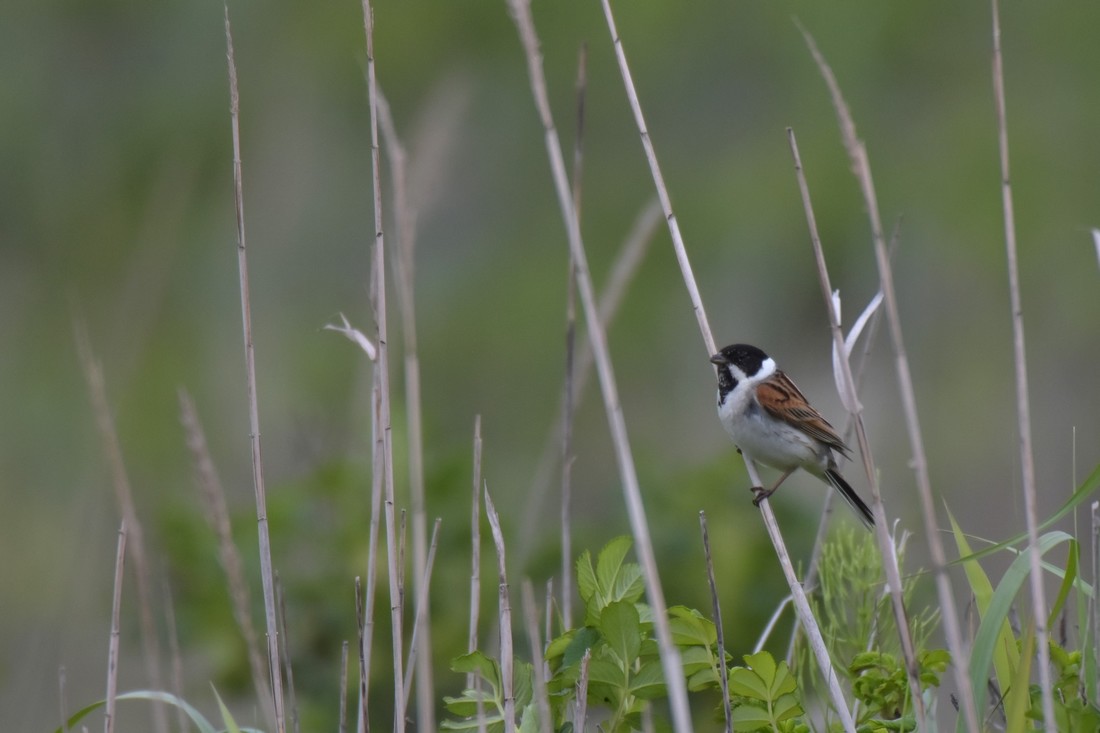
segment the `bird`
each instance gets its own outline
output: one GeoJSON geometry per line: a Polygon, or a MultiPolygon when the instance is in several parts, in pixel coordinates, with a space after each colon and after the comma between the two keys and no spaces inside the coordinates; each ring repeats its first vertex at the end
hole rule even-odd
{"type": "Polygon", "coordinates": [[[733,344],[722,349],[709,359],[717,368],[718,397],[717,408],[720,421],[746,459],[760,462],[783,472],[772,488],[752,487],[755,506],[771,495],[790,474],[800,467],[832,486],[843,496],[866,526],[872,529],[874,520],[871,510],[838,471],[836,456],[850,457],[850,450],[834,428],[808,401],[790,378],[779,369],[775,361],[759,348],[748,344],[733,344]]]}

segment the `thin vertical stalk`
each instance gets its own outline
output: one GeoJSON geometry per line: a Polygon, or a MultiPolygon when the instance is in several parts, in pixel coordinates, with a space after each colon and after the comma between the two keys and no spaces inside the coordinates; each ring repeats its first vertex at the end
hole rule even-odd
{"type": "Polygon", "coordinates": [[[904,604],[903,592],[895,545],[889,531],[889,523],[882,500],[869,441],[862,418],[861,406],[856,395],[855,381],[845,351],[844,336],[839,323],[839,315],[832,301],[832,288],[801,159],[793,129],[788,128],[787,133],[822,290],[834,340],[834,349],[839,355],[840,376],[845,392],[851,398],[844,401],[853,417],[860,454],[872,496],[872,510],[875,516],[875,531],[887,583],[916,717],[918,729],[923,730],[926,724],[926,712],[921,694],[918,663],[904,604]]]}
{"type": "Polygon", "coordinates": [[[413,565],[414,593],[426,616],[413,622],[419,630],[414,644],[418,727],[421,731],[430,732],[436,729],[435,718],[430,612],[430,588],[420,584],[426,579],[427,553],[427,530],[423,465],[421,387],[415,305],[415,268],[416,214],[409,200],[407,178],[407,155],[396,130],[388,102],[379,89],[378,98],[378,121],[391,169],[391,180],[397,229],[397,251],[394,256],[399,312],[402,326],[407,422],[409,491],[412,519],[413,565]]]}
{"type": "Polygon", "coordinates": [[[502,685],[502,695],[504,703],[504,733],[516,733],[515,709],[513,640],[510,602],[506,568],[505,544],[499,518],[492,501],[487,486],[484,493],[486,512],[495,546],[498,562],[499,590],[500,662],[502,685]]]}
{"type": "MultiPolygon", "coordinates": [[[[410,655],[415,654],[418,647],[416,643],[420,634],[425,633],[428,626],[427,605],[427,590],[430,586],[431,575],[438,543],[438,536],[442,518],[436,518],[434,524],[423,573],[417,584],[422,591],[416,594],[416,601],[413,627],[410,639],[410,655]]],[[[415,668],[418,675],[421,671],[415,667],[414,660],[406,659],[405,698],[402,714],[407,708],[411,678],[415,668]]],[[[424,723],[420,722],[420,730],[432,730],[425,727],[424,723]]],[[[426,673],[431,673],[430,666],[426,673]]]]}
{"type": "MultiPolygon", "coordinates": [[[[476,415],[474,425],[473,452],[473,472],[471,507],[471,562],[469,623],[467,653],[478,649],[478,632],[480,601],[480,575],[481,553],[480,530],[481,509],[480,504],[481,488],[481,464],[482,456],[481,417],[476,415]]],[[[474,673],[468,673],[466,679],[466,689],[473,688],[477,678],[474,673]]]]}
{"type": "Polygon", "coordinates": [[[277,733],[285,733],[284,704],[279,650],[272,563],[261,450],[255,359],[252,335],[249,282],[243,204],[243,183],[239,126],[239,96],[233,43],[228,8],[225,4],[224,17],[231,104],[231,122],[233,154],[234,199],[237,227],[237,244],[243,335],[246,368],[253,483],[256,503],[259,551],[267,633],[268,659],[276,728],[277,733]]]}
{"type": "Polygon", "coordinates": [[[539,631],[538,613],[534,596],[533,589],[529,580],[525,579],[521,587],[521,592],[525,626],[529,641],[533,669],[534,687],[534,697],[537,705],[538,715],[538,728],[541,733],[552,733],[552,721],[548,693],[546,684],[548,671],[545,666],[542,643],[539,631]]]}
{"type": "Polygon", "coordinates": [[[339,697],[338,733],[346,733],[347,727],[347,694],[348,672],[347,664],[349,653],[349,643],[345,640],[342,644],[341,651],[340,672],[339,697]]]}
{"type": "Polygon", "coordinates": [[[801,29],[811,52],[829,90],[838,119],[842,139],[863,196],[871,228],[875,256],[895,358],[895,365],[911,453],[911,463],[915,475],[936,586],[941,609],[946,641],[952,657],[955,678],[964,720],[969,731],[976,733],[981,730],[978,713],[969,679],[969,657],[964,646],[956,603],[946,568],[946,556],[940,535],[910,369],[902,331],[893,275],[884,235],[866,147],[857,135],[855,125],[835,77],[810,35],[801,29]]]}
{"type": "MultiPolygon", "coordinates": [[[[376,366],[379,389],[379,427],[383,441],[384,457],[385,520],[387,533],[387,547],[394,674],[394,711],[401,710],[404,700],[402,663],[403,651],[403,610],[401,601],[400,580],[402,573],[397,561],[392,435],[388,357],[385,263],[378,124],[378,97],[375,66],[373,25],[374,21],[370,0],[362,0],[367,57],[368,103],[370,115],[371,174],[373,194],[374,236],[373,262],[372,266],[374,306],[377,329],[377,359],[376,366]]],[[[394,715],[394,733],[403,733],[405,728],[404,716],[394,715]]]]}
{"type": "MultiPolygon", "coordinates": [[[[103,369],[92,348],[86,326],[78,319],[74,325],[76,346],[88,386],[91,404],[111,475],[116,502],[129,536],[127,543],[129,557],[134,568],[138,601],[144,666],[150,685],[155,689],[163,689],[159,643],[153,610],[154,604],[149,558],[144,539],[143,526],[139,518],[114,419],[109,406],[103,369]]],[[[154,730],[163,733],[168,731],[167,715],[163,703],[153,703],[154,730]]]]}
{"type": "Polygon", "coordinates": [[[711,596],[714,621],[716,627],[720,674],[719,679],[723,700],[724,723],[726,733],[732,733],[732,714],[728,686],[728,680],[725,655],[724,629],[723,625],[720,605],[710,547],[708,530],[705,512],[700,511],[699,516],[708,580],[711,596]]]}
{"type": "MultiPolygon", "coordinates": [[[[717,351],[699,291],[667,190],[648,131],[620,37],[616,28],[609,0],[602,0],[602,6],[629,103],[635,118],[645,154],[670,233],[674,251],[703,340],[708,357],[717,351]]],[[[759,504],[764,523],[791,591],[794,605],[801,622],[807,630],[810,645],[829,690],[831,701],[846,731],[854,731],[854,724],[816,621],[813,616],[803,588],[793,568],[769,501],[765,500],[759,504]]],[[[753,461],[745,460],[746,469],[753,486],[763,486],[753,461]]]]}
{"type": "Polygon", "coordinates": [[[1012,324],[1019,439],[1025,514],[1030,550],[1030,588],[1036,640],[1044,725],[1047,733],[1056,731],[1047,622],[1047,610],[1039,545],[1037,494],[1031,429],[1030,406],[1021,293],[1020,288],[1013,197],[1010,176],[1005,87],[1001,43],[999,0],[991,0],[993,47],[992,70],[998,134],[998,145],[1001,173],[1001,188],[1012,324]]]}
{"type": "Polygon", "coordinates": [[[543,72],[541,55],[528,0],[508,0],[525,52],[533,96],[544,130],[545,143],[562,216],[566,226],[570,249],[575,262],[577,283],[601,387],[620,474],[628,516],[645,580],[648,601],[653,611],[653,620],[672,712],[673,726],[678,733],[690,733],[692,725],[679,653],[673,641],[641,494],[605,333],[601,326],[585,250],[573,204],[561,146],[554,124],[543,72]]]}
{"type": "Polygon", "coordinates": [[[121,596],[124,573],[126,545],[126,525],[124,520],[119,527],[113,591],[112,616],[109,640],[107,680],[105,711],[105,733],[113,733],[115,722],[115,713],[117,692],[120,631],[120,618],[121,596]]]}

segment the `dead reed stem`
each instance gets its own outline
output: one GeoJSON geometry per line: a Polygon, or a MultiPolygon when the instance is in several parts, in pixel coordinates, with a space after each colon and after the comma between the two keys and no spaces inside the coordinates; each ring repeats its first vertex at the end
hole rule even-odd
{"type": "Polygon", "coordinates": [[[637,552],[644,574],[648,600],[653,612],[653,621],[670,702],[674,729],[680,733],[690,733],[692,726],[680,656],[672,638],[653,548],[614,373],[604,332],[601,326],[585,250],[572,198],[563,155],[551,112],[538,41],[530,11],[529,0],[508,0],[525,52],[533,96],[544,130],[549,162],[576,269],[576,279],[600,382],[623,487],[624,497],[637,552]]]}
{"type": "Polygon", "coordinates": [[[901,323],[889,254],[886,247],[877,199],[865,145],[857,136],[854,122],[834,74],[809,34],[800,28],[829,90],[837,116],[843,142],[863,196],[871,227],[875,256],[894,353],[896,370],[911,452],[911,462],[915,474],[931,561],[941,608],[946,641],[952,658],[963,717],[969,730],[975,733],[981,730],[972,687],[969,678],[969,658],[964,647],[957,608],[946,569],[946,557],[940,536],[927,461],[901,323]]]}
{"type": "MultiPolygon", "coordinates": [[[[388,569],[390,599],[395,713],[402,709],[405,696],[403,686],[403,606],[400,587],[404,569],[398,565],[396,528],[394,515],[395,503],[388,353],[385,264],[378,124],[378,97],[375,66],[373,29],[374,20],[370,0],[362,0],[367,56],[368,105],[370,113],[371,175],[373,194],[374,233],[372,294],[377,330],[377,351],[376,372],[378,381],[380,430],[383,443],[383,456],[388,569]]],[[[394,733],[403,733],[405,726],[404,716],[394,715],[394,733]]]]}
{"type": "Polygon", "coordinates": [[[500,663],[502,682],[502,694],[504,702],[504,733],[516,733],[515,721],[514,664],[511,612],[506,566],[505,545],[498,515],[492,501],[487,487],[484,492],[485,507],[496,551],[498,564],[499,586],[500,663]]]}
{"type": "Polygon", "coordinates": [[[425,570],[427,563],[427,529],[424,486],[421,389],[415,303],[415,271],[416,213],[408,196],[407,155],[396,130],[388,102],[379,89],[377,104],[379,128],[390,164],[392,191],[397,229],[397,249],[394,258],[399,311],[402,327],[407,423],[409,493],[412,518],[413,567],[414,595],[423,606],[425,617],[413,622],[419,629],[414,646],[415,660],[418,728],[422,731],[435,731],[435,699],[433,679],[430,610],[430,587],[420,584],[426,579],[425,570]]]}
{"type": "Polygon", "coordinates": [[[522,602],[525,625],[530,647],[533,671],[533,694],[538,710],[538,728],[541,733],[552,733],[552,721],[547,686],[547,671],[545,667],[542,644],[539,630],[538,613],[532,586],[529,580],[525,578],[521,587],[522,602]]]}
{"type": "MultiPolygon", "coordinates": [[[[154,606],[149,557],[144,539],[143,527],[139,518],[114,419],[107,398],[105,378],[101,364],[94,354],[85,324],[78,319],[74,325],[75,339],[78,353],[88,386],[90,399],[98,430],[111,474],[116,502],[128,533],[127,547],[134,570],[137,590],[144,665],[152,689],[163,689],[159,642],[153,610],[154,606]]],[[[168,731],[167,715],[163,704],[156,703],[152,706],[154,730],[163,733],[168,731]]]]}
{"type": "MultiPolygon", "coordinates": [[[[410,655],[416,654],[418,636],[426,631],[429,621],[427,610],[427,590],[430,586],[430,582],[438,543],[438,536],[442,518],[436,518],[433,527],[430,545],[427,554],[423,571],[423,577],[418,580],[417,585],[423,592],[416,593],[415,615],[410,640],[410,655]]],[[[413,659],[407,659],[406,664],[406,677],[404,682],[405,694],[404,706],[402,710],[402,715],[407,708],[411,678],[415,667],[413,659]]],[[[425,728],[422,718],[418,718],[419,728],[423,730],[434,730],[425,728]]],[[[426,674],[431,674],[432,670],[429,664],[426,674]]]]}
{"type": "Polygon", "coordinates": [[[118,678],[118,670],[120,635],[120,620],[121,596],[124,574],[127,532],[124,519],[119,528],[115,568],[111,624],[109,639],[107,683],[105,710],[105,733],[114,733],[115,714],[118,678]]]}
{"type": "MultiPolygon", "coordinates": [[[[467,652],[472,653],[478,649],[478,633],[480,598],[480,571],[481,555],[480,528],[481,510],[480,506],[482,445],[481,430],[481,417],[476,415],[474,425],[473,452],[473,473],[471,507],[471,557],[470,602],[468,640],[467,652]]],[[[474,673],[468,673],[466,679],[466,689],[473,688],[477,678],[474,673]]]]}
{"type": "Polygon", "coordinates": [[[239,124],[239,96],[233,43],[228,8],[225,4],[224,17],[231,104],[231,123],[233,151],[234,200],[237,225],[237,243],[243,336],[246,367],[253,483],[256,503],[259,550],[266,622],[269,669],[272,690],[275,721],[277,733],[285,733],[285,721],[272,562],[261,449],[255,362],[252,333],[247,255],[243,205],[243,184],[239,124]]]}
{"type": "Polygon", "coordinates": [[[992,70],[997,123],[1003,213],[1013,335],[1016,395],[1023,492],[1030,553],[1030,588],[1035,631],[1044,726],[1047,733],[1056,731],[1050,661],[1050,654],[1047,623],[1047,605],[1044,592],[1042,566],[1040,557],[1036,482],[1031,429],[1030,406],[1021,292],[1020,288],[1013,197],[1010,175],[1006,104],[1000,23],[999,0],[991,0],[993,47],[992,70]]]}
{"type": "Polygon", "coordinates": [[[839,314],[833,304],[831,283],[794,131],[788,127],[787,132],[821,286],[834,340],[834,353],[839,354],[840,378],[849,399],[844,400],[853,417],[860,454],[872,496],[872,510],[875,515],[875,531],[885,573],[914,707],[918,729],[924,730],[926,712],[920,690],[919,669],[904,603],[900,572],[897,562],[897,552],[889,532],[889,523],[882,500],[870,445],[862,419],[860,406],[839,320],[839,314]]]}
{"type": "MultiPolygon", "coordinates": [[[[619,35],[615,23],[609,0],[602,0],[603,10],[629,103],[637,125],[646,157],[670,232],[674,251],[704,343],[708,358],[717,350],[686,249],[648,130],[619,35]]],[[[854,724],[817,624],[790,560],[769,501],[765,500],[759,504],[765,525],[788,583],[800,621],[807,630],[810,645],[828,687],[833,705],[846,731],[854,732],[854,724]]],[[[746,469],[753,486],[763,486],[753,461],[745,460],[746,469]]]]}

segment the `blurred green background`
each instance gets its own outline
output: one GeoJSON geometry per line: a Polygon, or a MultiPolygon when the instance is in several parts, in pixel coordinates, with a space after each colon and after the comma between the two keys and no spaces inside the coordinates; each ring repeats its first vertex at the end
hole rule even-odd
{"type": "MultiPolygon", "coordinates": [[[[240,321],[222,7],[219,3],[16,2],[0,5],[0,566],[0,708],[5,730],[42,731],[58,725],[58,667],[65,666],[69,710],[102,697],[118,513],[72,337],[74,320],[84,321],[99,356],[157,577],[169,580],[177,610],[188,698],[211,712],[210,681],[249,711],[247,671],[178,421],[177,387],[192,391],[237,519],[238,542],[254,566],[256,549],[240,321]]],[[[796,129],[832,274],[850,322],[878,287],[867,224],[827,92],[791,18],[804,23],[832,65],[869,149],[884,222],[904,218],[895,274],[934,488],[970,532],[998,539],[1023,529],[1010,326],[990,64],[990,8],[982,2],[735,3],[617,3],[619,28],[718,342],[753,342],[771,352],[834,423],[844,422],[828,365],[829,340],[784,129],[796,129]]],[[[503,2],[403,1],[376,6],[377,75],[412,158],[412,197],[418,206],[417,301],[424,402],[428,516],[444,518],[433,611],[440,691],[453,693],[461,680],[446,670],[449,656],[464,646],[471,432],[475,413],[483,416],[486,478],[503,517],[516,573],[542,582],[558,568],[555,494],[536,499],[531,489],[558,403],[564,354],[565,241],[518,39],[503,2]]],[[[274,559],[287,584],[291,639],[306,723],[334,728],[340,641],[354,638],[352,577],[365,571],[369,455],[368,368],[360,352],[321,327],[343,312],[364,329],[372,220],[362,11],[358,3],[247,2],[231,3],[240,81],[244,184],[259,389],[274,559]]],[[[1003,13],[1009,124],[1041,513],[1049,514],[1098,460],[1098,259],[1088,229],[1099,224],[1100,5],[1008,2],[1003,13]]],[[[609,336],[669,602],[708,608],[696,512],[707,510],[734,651],[746,647],[783,593],[737,458],[714,417],[712,373],[664,229],[658,232],[609,336]]],[[[570,147],[577,48],[588,42],[589,66],[583,228],[594,278],[603,282],[623,238],[653,191],[597,1],[541,1],[534,8],[559,129],[570,147]]],[[[629,531],[601,407],[593,388],[576,416],[576,554],[629,531]]],[[[924,542],[886,331],[881,332],[862,396],[889,513],[924,542]]],[[[797,557],[806,555],[824,490],[804,476],[790,482],[774,504],[797,557]]],[[[125,594],[123,689],[143,687],[132,578],[125,594]]],[[[398,460],[404,461],[400,332],[391,318],[398,460]]],[[[848,469],[856,488],[867,491],[859,469],[848,469]]],[[[494,575],[486,564],[487,609],[494,575]]]]}

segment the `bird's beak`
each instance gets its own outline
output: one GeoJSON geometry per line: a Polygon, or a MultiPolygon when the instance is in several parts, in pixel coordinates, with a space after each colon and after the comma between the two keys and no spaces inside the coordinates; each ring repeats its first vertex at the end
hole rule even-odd
{"type": "Polygon", "coordinates": [[[718,365],[723,365],[728,363],[726,358],[722,353],[717,353],[711,357],[709,361],[713,364],[718,365]]]}

